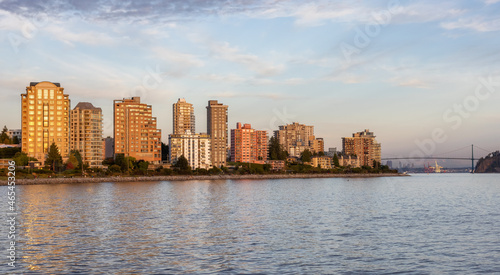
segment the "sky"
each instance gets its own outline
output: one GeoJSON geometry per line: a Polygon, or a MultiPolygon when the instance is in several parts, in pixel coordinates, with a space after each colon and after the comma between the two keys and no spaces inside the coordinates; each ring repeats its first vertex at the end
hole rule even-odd
{"type": "Polygon", "coordinates": [[[113,100],[139,96],[142,102],[152,105],[165,144],[172,131],[172,104],[182,97],[195,106],[196,132],[206,132],[206,108],[208,100],[215,99],[229,106],[229,128],[235,128],[236,122],[249,123],[256,129],[268,130],[270,134],[281,125],[293,122],[314,125],[315,135],[325,139],[325,148],[334,147],[341,149],[341,138],[366,129],[373,131],[382,146],[382,157],[435,156],[451,151],[457,151],[448,156],[470,156],[470,144],[476,144],[476,157],[500,148],[500,0],[454,1],[344,1],[224,0],[121,1],[115,0],[59,1],[0,0],[0,111],[2,127],[21,128],[20,95],[32,81],[48,81],[60,83],[70,97],[72,108],[79,102],[90,102],[104,111],[104,136],[112,135],[113,100]]]}

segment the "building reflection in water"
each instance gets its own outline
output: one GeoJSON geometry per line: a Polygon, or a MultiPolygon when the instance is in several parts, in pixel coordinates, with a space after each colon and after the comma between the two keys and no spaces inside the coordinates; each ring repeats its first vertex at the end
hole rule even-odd
{"type": "Polygon", "coordinates": [[[279,220],[279,213],[272,204],[273,189],[252,181],[224,181],[145,182],[59,185],[37,185],[20,187],[21,235],[19,246],[22,257],[22,266],[29,270],[53,273],[68,273],[95,270],[119,270],[123,273],[158,272],[158,266],[165,266],[163,272],[187,272],[195,273],[208,269],[216,271],[244,270],[246,265],[266,243],[263,238],[273,234],[269,224],[269,216],[274,216],[279,220]],[[267,197],[269,203],[259,203],[257,197],[267,197]]]}

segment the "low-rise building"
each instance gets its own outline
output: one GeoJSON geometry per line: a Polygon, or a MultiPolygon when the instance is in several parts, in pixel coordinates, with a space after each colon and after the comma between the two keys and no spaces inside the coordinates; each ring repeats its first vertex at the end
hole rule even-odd
{"type": "Polygon", "coordinates": [[[341,155],[339,158],[339,165],[341,166],[354,168],[361,167],[359,158],[357,156],[353,156],[349,155],[350,156],[341,155]]]}
{"type": "Polygon", "coordinates": [[[335,147],[333,148],[328,148],[328,150],[329,151],[325,152],[325,155],[333,158],[334,155],[337,154],[337,148],[335,147]]]}
{"type": "Polygon", "coordinates": [[[331,157],[325,156],[316,156],[311,158],[311,162],[313,167],[318,167],[324,169],[330,169],[334,168],[333,160],[331,157]]]}
{"type": "Polygon", "coordinates": [[[22,140],[22,129],[9,129],[7,133],[7,135],[8,135],[10,139],[14,139],[14,137],[18,137],[17,138],[19,142],[22,140]]]}
{"type": "Polygon", "coordinates": [[[285,161],[283,160],[268,160],[265,162],[271,166],[270,170],[273,171],[280,171],[284,170],[285,166],[285,161]]]}
{"type": "Polygon", "coordinates": [[[211,156],[211,139],[209,135],[205,134],[191,134],[188,129],[185,134],[173,134],[169,135],[169,145],[170,151],[169,160],[171,164],[176,164],[178,159],[183,155],[187,160],[191,169],[195,169],[200,168],[205,169],[209,169],[212,167],[211,156]]]}

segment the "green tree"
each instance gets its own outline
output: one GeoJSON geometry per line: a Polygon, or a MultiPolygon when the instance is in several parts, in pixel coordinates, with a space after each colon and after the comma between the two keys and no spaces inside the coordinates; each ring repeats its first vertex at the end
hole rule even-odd
{"type": "Polygon", "coordinates": [[[73,156],[74,156],[76,160],[75,167],[75,168],[80,169],[83,161],[82,157],[79,151],[77,150],[71,150],[70,153],[70,159],[72,155],[73,156]]]}
{"type": "Polygon", "coordinates": [[[149,162],[143,160],[139,160],[137,163],[137,165],[138,169],[144,172],[146,172],[147,171],[149,166],[149,162]]]}
{"type": "Polygon", "coordinates": [[[13,159],[18,166],[27,166],[30,160],[31,161],[37,161],[37,159],[36,158],[28,157],[28,155],[24,152],[18,152],[14,155],[13,159]]]}
{"type": "Polygon", "coordinates": [[[166,161],[168,160],[169,152],[169,146],[166,144],[162,142],[161,145],[161,157],[162,161],[166,161]]]}
{"type": "Polygon", "coordinates": [[[12,158],[14,157],[16,153],[21,152],[21,148],[17,147],[13,147],[11,148],[0,148],[0,158],[12,158]]]}
{"type": "Polygon", "coordinates": [[[125,157],[123,153],[117,153],[119,154],[115,154],[115,158],[114,163],[119,166],[122,167],[122,166],[125,162],[124,161],[125,157]]]}
{"type": "Polygon", "coordinates": [[[78,161],[74,154],[70,154],[69,158],[66,164],[66,169],[74,169],[78,167],[78,161]]]}
{"type": "Polygon", "coordinates": [[[333,159],[333,163],[335,167],[339,167],[340,166],[339,163],[339,159],[337,154],[334,154],[333,159]]]}
{"type": "Polygon", "coordinates": [[[221,173],[223,171],[217,167],[213,166],[215,167],[210,168],[208,171],[209,174],[213,175],[217,175],[221,173]]]}
{"type": "Polygon", "coordinates": [[[8,135],[8,133],[7,135],[8,130],[6,126],[5,125],[0,135],[0,143],[9,144],[13,143],[12,142],[12,141],[8,135]]]}
{"type": "Polygon", "coordinates": [[[111,173],[120,173],[121,171],[121,167],[118,165],[114,164],[110,166],[109,165],[108,171],[111,173]]]}
{"type": "Polygon", "coordinates": [[[301,154],[301,161],[304,162],[309,162],[311,161],[312,153],[308,150],[310,149],[305,149],[301,154]]]}
{"type": "Polygon", "coordinates": [[[271,137],[269,141],[269,159],[272,160],[286,160],[288,153],[284,150],[282,145],[280,144],[278,139],[275,137],[271,137]]]}
{"type": "Polygon", "coordinates": [[[12,143],[15,144],[19,144],[20,142],[20,141],[18,137],[19,136],[14,136],[12,140],[12,143]]]}
{"type": "Polygon", "coordinates": [[[45,161],[45,165],[46,165],[50,166],[52,171],[56,171],[56,168],[60,166],[62,163],[62,158],[59,152],[59,150],[54,141],[50,146],[49,148],[48,155],[45,161]]]}
{"type": "Polygon", "coordinates": [[[126,156],[122,153],[115,155],[115,159],[114,163],[119,166],[120,166],[123,172],[128,172],[132,170],[136,167],[136,159],[133,157],[124,157],[126,156]]]}
{"type": "Polygon", "coordinates": [[[188,160],[183,156],[185,155],[181,155],[177,160],[177,161],[174,166],[175,167],[179,169],[181,171],[191,171],[191,167],[189,165],[188,160]]]}
{"type": "Polygon", "coordinates": [[[135,158],[133,157],[127,156],[129,157],[125,157],[123,162],[122,165],[122,171],[127,172],[128,172],[135,169],[137,167],[137,163],[135,158]]]}

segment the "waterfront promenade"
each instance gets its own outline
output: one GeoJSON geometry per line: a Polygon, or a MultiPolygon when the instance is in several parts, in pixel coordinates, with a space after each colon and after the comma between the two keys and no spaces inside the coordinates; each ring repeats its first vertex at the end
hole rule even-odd
{"type": "MultiPolygon", "coordinates": [[[[64,178],[48,178],[26,179],[16,179],[16,185],[56,184],[81,183],[119,182],[133,182],[156,181],[178,181],[201,180],[242,180],[247,179],[251,180],[268,179],[304,178],[357,178],[380,177],[384,177],[407,176],[403,174],[394,173],[364,174],[359,173],[355,174],[274,174],[258,175],[254,174],[244,175],[184,175],[162,176],[139,176],[135,177],[131,176],[121,177],[86,177],[64,178]]],[[[6,185],[6,181],[0,184],[1,185],[6,185]]]]}

